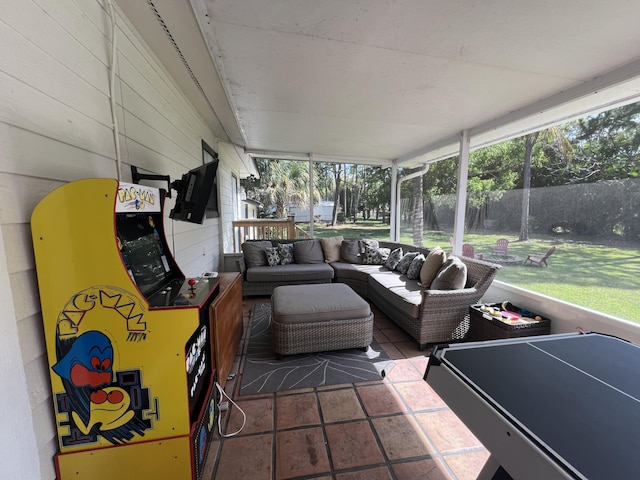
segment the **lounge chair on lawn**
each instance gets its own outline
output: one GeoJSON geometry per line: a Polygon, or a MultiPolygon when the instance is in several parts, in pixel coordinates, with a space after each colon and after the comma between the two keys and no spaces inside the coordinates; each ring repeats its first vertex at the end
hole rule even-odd
{"type": "Polygon", "coordinates": [[[462,255],[471,258],[482,259],[483,255],[482,254],[476,255],[475,252],[474,246],[468,243],[464,243],[462,246],[462,255]]]}
{"type": "Polygon", "coordinates": [[[555,251],[556,249],[555,245],[548,250],[544,256],[540,257],[541,256],[529,255],[525,260],[522,265],[526,265],[527,261],[531,262],[531,264],[535,264],[541,267],[543,266],[548,267],[547,260],[555,251]]]}
{"type": "Polygon", "coordinates": [[[509,240],[504,238],[500,238],[502,239],[497,240],[496,245],[497,246],[492,249],[492,254],[497,255],[508,256],[508,250],[509,240]]]}

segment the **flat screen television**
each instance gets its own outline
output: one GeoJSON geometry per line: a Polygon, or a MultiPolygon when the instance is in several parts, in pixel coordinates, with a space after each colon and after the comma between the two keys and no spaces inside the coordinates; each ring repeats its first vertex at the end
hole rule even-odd
{"type": "Polygon", "coordinates": [[[206,215],[207,217],[218,216],[217,192],[216,181],[218,162],[217,156],[213,161],[191,170],[182,176],[182,179],[172,183],[172,187],[177,191],[175,205],[169,215],[171,219],[202,224],[206,215]]]}

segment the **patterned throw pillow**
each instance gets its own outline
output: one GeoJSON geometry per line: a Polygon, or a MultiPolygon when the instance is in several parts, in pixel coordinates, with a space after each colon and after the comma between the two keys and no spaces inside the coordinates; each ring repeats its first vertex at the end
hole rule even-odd
{"type": "Polygon", "coordinates": [[[403,251],[401,247],[392,250],[384,264],[385,267],[390,270],[394,270],[402,258],[403,256],[403,251]]]}
{"type": "Polygon", "coordinates": [[[405,253],[395,269],[397,271],[404,275],[407,271],[413,260],[420,252],[408,252],[405,253]]]}
{"type": "Polygon", "coordinates": [[[419,278],[422,267],[426,257],[422,254],[418,254],[412,261],[406,273],[407,278],[411,280],[415,280],[419,278]]]}
{"type": "Polygon", "coordinates": [[[380,247],[382,248],[378,248],[378,252],[380,256],[381,260],[380,264],[383,265],[386,261],[388,257],[390,254],[390,248],[386,248],[380,247]]]}
{"type": "Polygon", "coordinates": [[[279,244],[277,248],[278,248],[278,253],[280,257],[280,264],[284,265],[294,263],[294,246],[291,242],[287,244],[279,244]]]}
{"type": "Polygon", "coordinates": [[[379,240],[374,240],[364,239],[359,241],[360,254],[364,254],[365,252],[366,247],[378,248],[379,246],[379,240]]]}
{"type": "Polygon", "coordinates": [[[266,249],[266,256],[269,266],[274,266],[279,264],[280,262],[280,256],[278,252],[278,248],[276,247],[271,247],[266,249]]]}
{"type": "Polygon", "coordinates": [[[362,263],[370,265],[383,265],[387,259],[390,253],[390,248],[378,248],[369,246],[365,246],[364,251],[362,255],[362,263]]]}

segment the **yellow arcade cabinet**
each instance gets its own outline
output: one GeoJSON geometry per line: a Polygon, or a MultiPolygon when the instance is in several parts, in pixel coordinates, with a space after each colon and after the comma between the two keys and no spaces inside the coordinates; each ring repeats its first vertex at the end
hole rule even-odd
{"type": "Polygon", "coordinates": [[[79,479],[200,479],[208,451],[210,437],[215,421],[216,391],[209,308],[219,289],[218,278],[185,278],[169,250],[163,227],[164,190],[108,179],[86,179],[69,183],[51,192],[35,208],[32,217],[32,231],[59,447],[54,460],[58,480],[79,479]]]}

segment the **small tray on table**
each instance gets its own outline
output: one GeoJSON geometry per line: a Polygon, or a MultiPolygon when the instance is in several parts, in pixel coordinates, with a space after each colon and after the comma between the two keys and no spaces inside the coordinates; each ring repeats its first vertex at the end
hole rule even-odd
{"type": "Polygon", "coordinates": [[[512,338],[537,335],[545,335],[550,333],[551,320],[513,305],[508,302],[503,303],[475,304],[470,307],[470,322],[468,340],[473,341],[478,341],[496,339],[512,338]]]}

